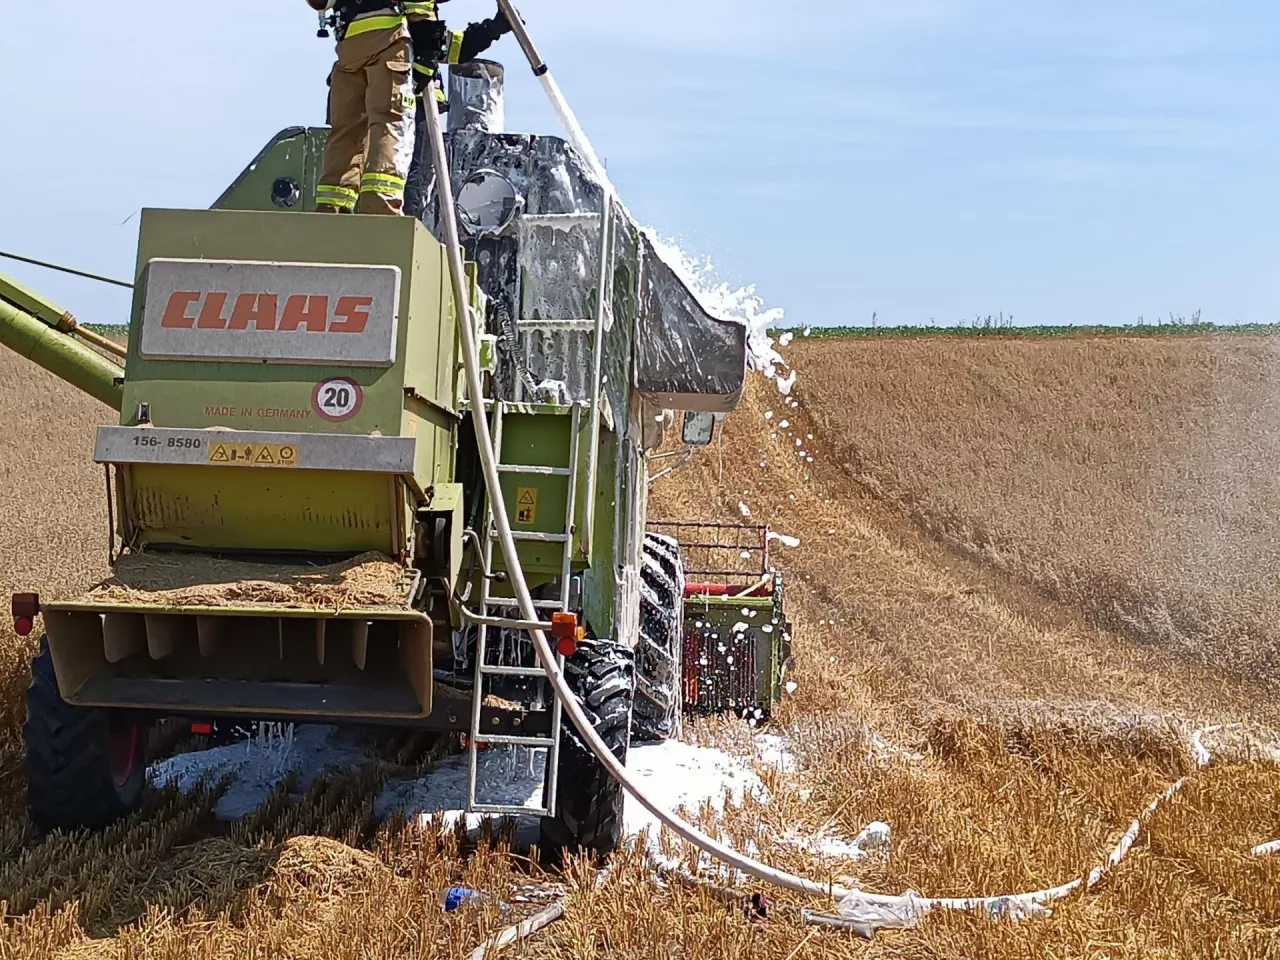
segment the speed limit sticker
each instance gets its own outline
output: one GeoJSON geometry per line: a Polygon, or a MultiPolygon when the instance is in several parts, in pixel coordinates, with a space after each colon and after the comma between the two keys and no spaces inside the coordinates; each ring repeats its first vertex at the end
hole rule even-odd
{"type": "Polygon", "coordinates": [[[333,378],[320,382],[313,391],[312,402],[313,409],[322,419],[332,422],[342,422],[352,419],[359,411],[363,401],[363,393],[361,388],[355,381],[348,378],[333,378]]]}

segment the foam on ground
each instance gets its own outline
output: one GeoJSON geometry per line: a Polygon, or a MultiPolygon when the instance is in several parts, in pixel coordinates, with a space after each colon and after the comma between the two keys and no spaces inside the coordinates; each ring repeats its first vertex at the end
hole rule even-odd
{"type": "MultiPolygon", "coordinates": [[[[229,774],[235,779],[214,810],[218,819],[233,820],[253,812],[290,771],[297,773],[299,793],[327,770],[357,770],[371,761],[363,748],[337,727],[314,725],[297,726],[292,742],[264,746],[256,740],[182,755],[151,765],[148,778],[157,785],[172,783],[186,791],[203,777],[217,778],[229,774]]],[[[626,766],[638,777],[646,793],[662,808],[696,810],[708,803],[718,811],[727,802],[740,803],[746,795],[766,795],[751,759],[717,749],[668,740],[663,743],[633,745],[626,766]]],[[[375,802],[374,813],[379,820],[397,813],[426,820],[440,814],[448,827],[464,821],[469,829],[477,829],[484,816],[465,813],[468,774],[466,754],[446,757],[426,777],[389,781],[375,802]]],[[[481,803],[503,803],[534,809],[541,805],[545,751],[508,748],[482,752],[477,771],[477,800],[481,803]]],[[[659,820],[630,798],[625,807],[624,832],[634,837],[646,830],[656,839],[659,820]]],[[[760,747],[761,759],[789,770],[795,762],[781,737],[769,737],[760,747]]],[[[521,826],[517,837],[528,843],[536,839],[536,819],[530,817],[521,826]]]]}
{"type": "Polygon", "coordinates": [[[252,740],[192,753],[180,754],[152,765],[148,771],[149,780],[158,786],[174,783],[183,791],[190,790],[203,776],[217,779],[229,774],[234,779],[215,807],[215,816],[222,820],[233,820],[248,815],[264,801],[276,785],[291,771],[297,773],[300,792],[328,769],[357,770],[370,760],[364,750],[334,726],[302,725],[296,728],[291,741],[278,741],[266,745],[252,740]]]}

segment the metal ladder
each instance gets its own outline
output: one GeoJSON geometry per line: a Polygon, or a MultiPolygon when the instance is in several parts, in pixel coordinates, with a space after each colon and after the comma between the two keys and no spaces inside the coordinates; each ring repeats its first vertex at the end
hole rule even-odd
{"type": "MultiPolygon", "coordinates": [[[[489,677],[517,677],[542,678],[546,676],[541,666],[522,667],[488,663],[488,624],[477,623],[473,703],[468,746],[468,812],[497,815],[554,816],[556,811],[562,704],[552,693],[551,723],[548,736],[522,736],[487,734],[482,730],[482,708],[489,677]],[[519,805],[481,802],[476,794],[480,746],[505,745],[547,749],[545,806],[532,808],[519,805]]],[[[513,531],[513,538],[519,542],[559,543],[562,547],[560,594],[557,600],[533,600],[540,621],[544,613],[569,612],[573,538],[578,495],[579,437],[583,406],[575,401],[571,409],[570,443],[568,468],[503,463],[503,418],[507,402],[495,399],[492,403],[491,429],[499,474],[562,476],[567,480],[566,514],[562,533],[513,531]]],[[[481,578],[480,613],[484,618],[502,618],[511,615],[503,612],[518,608],[517,598],[492,594],[490,577],[481,578]]],[[[492,500],[487,498],[482,546],[484,572],[493,570],[494,546],[497,539],[492,500]]],[[[564,657],[556,651],[557,665],[563,670],[564,657]]]]}

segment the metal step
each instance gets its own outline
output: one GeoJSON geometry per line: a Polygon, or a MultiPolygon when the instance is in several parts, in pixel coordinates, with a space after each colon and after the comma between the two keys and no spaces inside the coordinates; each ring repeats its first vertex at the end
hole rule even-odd
{"type": "Polygon", "coordinates": [[[479,734],[475,742],[478,744],[519,746],[533,748],[545,748],[550,749],[553,744],[558,742],[546,737],[531,737],[508,735],[491,735],[479,734]]]}
{"type": "Polygon", "coordinates": [[[518,321],[521,332],[535,331],[545,333],[594,333],[595,319],[556,319],[522,318],[518,321]]]}
{"type": "Polygon", "coordinates": [[[525,667],[502,665],[494,665],[482,664],[479,671],[488,676],[533,677],[545,677],[546,674],[542,667],[525,667]]]}
{"type": "MultiPolygon", "coordinates": [[[[512,531],[513,540],[524,542],[559,543],[564,545],[570,541],[570,535],[528,531],[512,531]]],[[[496,533],[491,535],[496,539],[496,533]]]]}
{"type": "Polygon", "coordinates": [[[512,805],[501,805],[476,803],[471,805],[469,812],[481,814],[505,816],[522,816],[537,817],[552,816],[551,811],[545,807],[524,807],[512,805]]]}
{"type": "Polygon", "coordinates": [[[499,472],[516,474],[569,477],[570,472],[567,468],[527,465],[499,464],[497,468],[499,472]]]}
{"type": "MultiPolygon", "coordinates": [[[[490,608],[513,608],[518,609],[520,606],[519,601],[514,598],[489,596],[487,603],[490,608]]],[[[563,603],[558,600],[542,600],[534,599],[533,603],[534,609],[542,609],[563,610],[563,603]]]]}
{"type": "Polygon", "coordinates": [[[546,214],[535,214],[527,213],[520,216],[518,221],[530,225],[563,227],[578,223],[586,224],[599,223],[601,218],[600,213],[572,212],[570,213],[546,214]]]}

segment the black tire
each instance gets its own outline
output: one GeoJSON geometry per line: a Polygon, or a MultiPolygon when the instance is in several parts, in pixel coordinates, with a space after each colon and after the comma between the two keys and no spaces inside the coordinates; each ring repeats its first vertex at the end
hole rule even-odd
{"type": "MultiPolygon", "coordinates": [[[[541,849],[548,861],[556,862],[566,853],[585,851],[602,860],[614,851],[622,836],[624,790],[587,748],[566,713],[561,729],[556,816],[541,818],[541,849]]],[[[619,760],[625,762],[629,745],[634,682],[634,661],[631,653],[619,645],[603,641],[586,640],[565,664],[565,676],[597,733],[619,760]]]]}
{"type": "Polygon", "coordinates": [[[637,686],[632,732],[633,739],[651,741],[665,740],[678,734],[680,724],[683,641],[683,607],[685,579],[678,543],[672,538],[656,534],[646,534],[642,563],[639,638],[636,649],[637,686]]]}
{"type": "Polygon", "coordinates": [[[146,727],[134,716],[101,708],[79,707],[68,704],[61,697],[47,640],[42,638],[40,653],[32,662],[32,680],[27,692],[27,717],[24,727],[29,808],[32,821],[45,830],[105,827],[136,808],[145,782],[146,727]]]}

